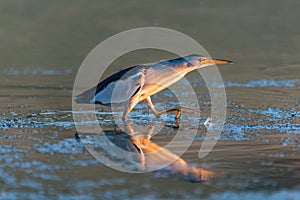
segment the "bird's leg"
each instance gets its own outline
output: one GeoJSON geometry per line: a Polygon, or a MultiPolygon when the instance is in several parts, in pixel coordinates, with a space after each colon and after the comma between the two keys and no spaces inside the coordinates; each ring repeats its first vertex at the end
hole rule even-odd
{"type": "Polygon", "coordinates": [[[144,100],[143,101],[150,109],[154,114],[157,118],[158,117],[163,114],[166,114],[171,112],[175,112],[175,111],[177,112],[175,118],[176,119],[178,119],[181,113],[181,107],[179,106],[165,111],[159,112],[156,110],[154,106],[150,97],[148,97],[144,100]]]}
{"type": "Polygon", "coordinates": [[[177,112],[175,116],[176,121],[180,116],[181,112],[182,109],[184,109],[194,112],[199,112],[200,110],[201,109],[187,107],[185,106],[177,106],[174,108],[169,109],[161,112],[158,112],[155,108],[152,102],[150,97],[148,97],[144,100],[143,101],[150,109],[155,115],[157,117],[158,117],[163,114],[166,114],[172,112],[177,112]]]}
{"type": "Polygon", "coordinates": [[[158,117],[161,115],[160,112],[157,111],[154,106],[150,97],[147,97],[147,98],[143,100],[143,101],[154,114],[157,118],[158,117]]]}
{"type": "Polygon", "coordinates": [[[126,119],[127,115],[131,112],[134,107],[139,103],[138,98],[134,98],[130,99],[130,100],[127,107],[125,107],[125,111],[124,111],[122,119],[124,120],[122,121],[126,121],[126,119]]]}

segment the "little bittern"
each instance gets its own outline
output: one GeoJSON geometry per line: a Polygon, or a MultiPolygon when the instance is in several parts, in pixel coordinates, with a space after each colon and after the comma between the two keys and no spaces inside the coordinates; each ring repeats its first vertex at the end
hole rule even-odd
{"type": "Polygon", "coordinates": [[[125,109],[123,115],[124,121],[130,112],[139,102],[144,102],[156,116],[170,112],[177,111],[176,120],[179,116],[181,111],[180,107],[175,108],[162,112],[158,112],[154,107],[151,100],[151,95],[155,94],[167,88],[182,78],[188,73],[196,69],[217,64],[232,64],[232,61],[221,59],[215,59],[199,55],[190,55],[170,60],[164,60],[151,64],[138,65],[124,69],[110,76],[101,82],[96,86],[78,95],[75,100],[78,103],[93,103],[105,105],[120,104],[125,104],[125,109]]]}

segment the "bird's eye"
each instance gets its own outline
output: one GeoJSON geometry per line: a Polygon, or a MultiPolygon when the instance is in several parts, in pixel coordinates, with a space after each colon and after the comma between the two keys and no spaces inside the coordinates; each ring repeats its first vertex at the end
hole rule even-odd
{"type": "Polygon", "coordinates": [[[206,58],[202,58],[201,57],[200,62],[204,62],[208,59],[206,58]]]}

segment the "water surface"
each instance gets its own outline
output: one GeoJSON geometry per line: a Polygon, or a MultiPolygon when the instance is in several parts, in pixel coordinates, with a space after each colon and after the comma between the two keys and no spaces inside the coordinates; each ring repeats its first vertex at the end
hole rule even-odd
{"type": "MultiPolygon", "coordinates": [[[[0,52],[2,56],[0,63],[0,182],[2,199],[142,199],[194,199],[198,198],[215,199],[300,199],[300,177],[300,135],[300,77],[299,58],[300,42],[298,21],[299,17],[298,1],[255,1],[247,2],[225,1],[193,1],[184,4],[178,1],[164,2],[150,6],[138,1],[132,3],[103,1],[99,3],[75,1],[71,4],[55,1],[48,2],[24,1],[18,3],[10,1],[1,1],[1,42],[0,52]],[[189,139],[191,132],[198,130],[194,141],[182,157],[191,165],[222,173],[221,176],[202,183],[192,183],[170,177],[163,177],[156,173],[134,174],[120,172],[104,166],[91,156],[80,141],[73,136],[76,132],[72,118],[71,103],[72,88],[76,72],[88,52],[102,40],[121,31],[142,26],[160,26],[175,29],[191,36],[202,44],[212,56],[234,60],[234,65],[218,67],[225,82],[227,97],[227,116],[224,128],[218,142],[211,153],[203,159],[198,159],[198,153],[206,132],[203,124],[210,111],[210,98],[203,80],[193,72],[186,77],[197,90],[201,110],[201,119],[191,116],[182,120],[183,139],[189,139]]],[[[139,63],[147,63],[175,57],[171,53],[152,50],[143,50],[128,54],[115,61],[105,73],[109,74],[120,69],[139,63]]],[[[162,145],[166,144],[175,136],[177,129],[166,128],[152,138],[153,142],[162,145]]],[[[176,100],[168,90],[153,97],[153,103],[167,107],[175,104],[176,100]]],[[[147,109],[143,106],[138,106],[131,115],[136,123],[145,123],[149,121],[147,109]]],[[[99,107],[98,117],[107,129],[112,129],[112,117],[105,108],[99,107]]],[[[162,117],[172,124],[173,116],[162,117]]]]}

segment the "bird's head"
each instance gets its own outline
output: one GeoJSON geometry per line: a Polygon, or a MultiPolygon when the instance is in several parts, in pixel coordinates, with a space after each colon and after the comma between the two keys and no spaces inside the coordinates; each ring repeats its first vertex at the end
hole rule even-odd
{"type": "Polygon", "coordinates": [[[207,57],[206,56],[198,55],[192,54],[194,55],[185,56],[184,59],[192,66],[196,68],[200,68],[213,65],[233,64],[233,61],[223,59],[219,59],[207,57]]]}

